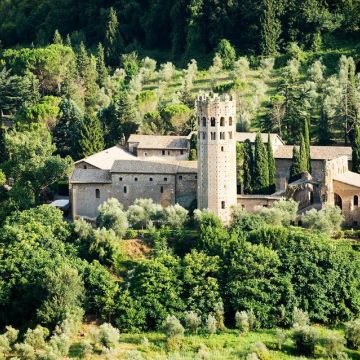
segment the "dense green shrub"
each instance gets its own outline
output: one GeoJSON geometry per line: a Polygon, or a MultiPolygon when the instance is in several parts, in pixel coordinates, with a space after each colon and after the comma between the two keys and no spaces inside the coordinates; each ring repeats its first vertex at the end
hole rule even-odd
{"type": "Polygon", "coordinates": [[[348,322],[345,327],[345,337],[347,344],[348,348],[356,349],[360,348],[360,319],[356,319],[356,320],[348,322]]]}
{"type": "Polygon", "coordinates": [[[302,326],[304,327],[299,327],[294,330],[292,336],[294,342],[297,350],[299,354],[302,354],[308,356],[314,356],[315,346],[318,340],[318,331],[315,329],[308,326],[302,326]]]}
{"type": "Polygon", "coordinates": [[[179,337],[183,336],[184,334],[184,328],[181,324],[179,320],[174,316],[168,316],[164,322],[162,327],[165,334],[168,338],[179,337]]]}

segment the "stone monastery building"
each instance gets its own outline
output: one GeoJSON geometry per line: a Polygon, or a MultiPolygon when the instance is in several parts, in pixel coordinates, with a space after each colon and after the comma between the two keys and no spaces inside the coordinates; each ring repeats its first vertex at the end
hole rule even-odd
{"type": "MultiPolygon", "coordinates": [[[[117,198],[126,208],[139,198],[150,198],[165,207],[177,203],[186,208],[208,209],[214,212],[226,223],[230,220],[232,206],[238,204],[248,211],[255,212],[264,207],[270,207],[276,201],[282,198],[292,198],[299,202],[299,212],[302,213],[312,208],[320,209],[324,204],[336,205],[340,207],[349,226],[357,226],[360,222],[359,198],[360,194],[360,174],[351,172],[351,147],[311,146],[311,159],[312,175],[306,174],[299,180],[289,183],[289,178],[293,146],[285,145],[277,134],[270,134],[276,165],[276,192],[271,195],[243,195],[237,183],[236,168],[236,143],[249,139],[253,144],[256,133],[236,133],[236,109],[235,102],[229,95],[212,95],[198,96],[196,103],[198,123],[197,142],[198,161],[188,161],[191,134],[187,136],[173,136],[131,135],[126,144],[115,146],[76,162],[75,169],[70,179],[70,193],[73,219],[81,217],[91,220],[96,219],[98,206],[111,197],[117,198]]],[[[268,140],[268,134],[261,134],[265,144],[268,140]]]]}

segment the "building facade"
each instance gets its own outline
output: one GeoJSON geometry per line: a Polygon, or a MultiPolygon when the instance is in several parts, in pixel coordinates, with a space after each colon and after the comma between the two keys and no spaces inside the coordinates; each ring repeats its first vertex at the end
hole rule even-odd
{"type": "MultiPolygon", "coordinates": [[[[165,207],[177,203],[189,209],[208,209],[216,214],[227,224],[230,219],[232,206],[237,204],[248,211],[254,212],[259,211],[264,207],[270,207],[281,198],[292,198],[298,202],[300,214],[312,208],[320,209],[326,204],[340,207],[349,226],[360,226],[359,198],[360,194],[360,175],[351,172],[351,148],[332,146],[310,146],[312,172],[295,182],[289,183],[289,177],[293,146],[285,145],[277,134],[270,134],[276,166],[276,192],[271,195],[251,195],[237,194],[236,143],[249,139],[253,144],[255,140],[255,133],[238,133],[235,129],[236,109],[234,100],[228,95],[214,95],[199,96],[196,102],[198,124],[197,143],[198,161],[188,161],[191,134],[187,136],[171,136],[131,135],[127,143],[115,146],[76,162],[69,184],[73,218],[83,217],[94,221],[98,214],[98,206],[111,197],[117,198],[127,209],[137,198],[150,198],[165,207]]],[[[268,141],[268,134],[261,134],[264,144],[268,141]]]]}

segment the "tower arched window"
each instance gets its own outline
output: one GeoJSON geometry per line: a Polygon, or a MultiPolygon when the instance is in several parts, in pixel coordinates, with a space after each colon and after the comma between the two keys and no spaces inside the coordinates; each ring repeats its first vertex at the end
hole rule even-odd
{"type": "Polygon", "coordinates": [[[214,127],[215,127],[216,123],[216,120],[213,116],[211,119],[211,126],[214,127]]]}
{"type": "Polygon", "coordinates": [[[353,203],[355,207],[356,206],[357,208],[358,204],[358,197],[356,194],[353,199],[353,203]]]}
{"type": "Polygon", "coordinates": [[[206,119],[204,116],[202,119],[202,124],[205,128],[206,126],[206,119]]]}
{"type": "Polygon", "coordinates": [[[220,119],[220,126],[225,126],[225,119],[226,118],[222,117],[220,119]]]}
{"type": "Polygon", "coordinates": [[[232,121],[233,121],[232,117],[229,117],[229,126],[232,126],[232,121]]]}
{"type": "Polygon", "coordinates": [[[98,200],[100,197],[100,190],[98,189],[95,190],[95,195],[98,200]]]}

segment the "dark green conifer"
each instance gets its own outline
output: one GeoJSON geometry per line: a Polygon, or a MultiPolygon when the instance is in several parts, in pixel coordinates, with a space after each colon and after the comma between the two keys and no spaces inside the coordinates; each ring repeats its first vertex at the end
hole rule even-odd
{"type": "Polygon", "coordinates": [[[98,83],[100,87],[104,87],[105,86],[108,75],[108,71],[105,64],[104,53],[104,49],[101,43],[99,43],[97,49],[97,58],[96,67],[98,75],[98,83]]]}
{"type": "Polygon", "coordinates": [[[308,170],[308,162],[307,151],[304,138],[302,134],[301,133],[300,146],[300,169],[301,173],[307,172],[308,170]]]}
{"type": "Polygon", "coordinates": [[[304,129],[303,133],[306,151],[307,161],[307,170],[310,174],[311,172],[311,163],[310,144],[310,140],[309,127],[309,123],[307,119],[304,119],[304,129]]]}
{"type": "Polygon", "coordinates": [[[119,24],[117,15],[115,10],[111,7],[109,11],[105,33],[104,46],[105,44],[105,52],[107,63],[113,66],[117,65],[120,60],[120,55],[122,50],[124,46],[124,42],[121,34],[119,28],[119,24]]]}
{"type": "Polygon", "coordinates": [[[91,155],[104,149],[104,142],[103,133],[100,122],[96,116],[86,114],[84,118],[80,125],[79,134],[79,138],[78,143],[79,149],[78,153],[80,158],[86,157],[91,155]]]}
{"type": "Polygon", "coordinates": [[[56,44],[62,45],[63,44],[63,40],[61,35],[57,29],[56,28],[53,39],[53,43],[56,44]]]}
{"type": "Polygon", "coordinates": [[[269,190],[269,176],[268,157],[267,152],[261,137],[260,133],[257,133],[255,141],[254,164],[254,169],[253,180],[254,188],[253,192],[256,194],[267,194],[269,190]]]}
{"type": "Polygon", "coordinates": [[[0,116],[0,164],[5,161],[7,160],[6,144],[5,139],[5,131],[3,127],[1,113],[0,116]]]}
{"type": "Polygon", "coordinates": [[[244,153],[243,158],[244,156],[243,163],[243,173],[242,177],[243,189],[243,193],[246,194],[251,194],[253,190],[253,181],[254,161],[253,150],[252,145],[249,139],[246,139],[244,143],[243,151],[244,153]]]}
{"type": "Polygon", "coordinates": [[[70,155],[75,160],[79,159],[77,153],[78,149],[77,142],[78,136],[78,132],[81,127],[83,119],[83,115],[81,111],[75,103],[75,102],[70,99],[64,99],[60,104],[59,108],[60,108],[58,121],[53,131],[53,138],[57,148],[57,152],[63,157],[70,155]]]}
{"type": "Polygon", "coordinates": [[[275,175],[276,177],[276,169],[274,156],[271,142],[270,133],[268,134],[267,153],[268,157],[269,177],[269,193],[271,194],[275,192],[276,188],[275,175]]]}
{"type": "Polygon", "coordinates": [[[268,56],[272,56],[277,54],[279,42],[279,38],[281,33],[281,24],[278,18],[279,13],[279,9],[275,0],[264,0],[263,3],[264,8],[263,13],[261,19],[261,41],[260,46],[262,55],[268,56]]]}
{"type": "Polygon", "coordinates": [[[358,173],[360,173],[360,132],[359,125],[356,125],[354,131],[354,138],[352,148],[352,171],[358,173]]]}
{"type": "Polygon", "coordinates": [[[68,33],[65,39],[65,46],[72,47],[72,44],[71,39],[69,34],[68,33]]]}
{"type": "Polygon", "coordinates": [[[293,150],[292,164],[290,168],[290,173],[289,182],[292,182],[300,178],[301,176],[301,166],[300,153],[298,149],[294,145],[293,150]]]}

